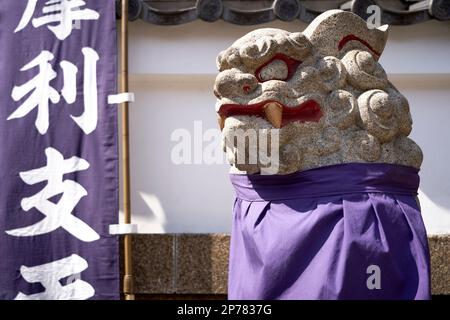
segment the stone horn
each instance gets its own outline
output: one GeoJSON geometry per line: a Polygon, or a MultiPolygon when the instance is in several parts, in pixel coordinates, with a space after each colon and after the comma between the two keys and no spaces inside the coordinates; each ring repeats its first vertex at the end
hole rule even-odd
{"type": "Polygon", "coordinates": [[[370,28],[367,22],[354,13],[340,10],[330,10],[318,16],[303,32],[303,33],[320,53],[327,56],[343,57],[349,50],[359,49],[371,52],[375,59],[378,60],[384,49],[388,35],[388,25],[384,25],[377,28],[370,28]]]}

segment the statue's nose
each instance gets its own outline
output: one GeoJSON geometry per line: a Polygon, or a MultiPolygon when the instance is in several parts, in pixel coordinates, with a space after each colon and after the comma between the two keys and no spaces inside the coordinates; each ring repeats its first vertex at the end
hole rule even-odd
{"type": "Polygon", "coordinates": [[[217,98],[228,98],[233,99],[233,97],[244,96],[251,94],[258,88],[259,84],[258,80],[252,74],[244,73],[236,69],[232,69],[230,70],[226,70],[222,72],[217,76],[215,84],[214,92],[217,98]]]}

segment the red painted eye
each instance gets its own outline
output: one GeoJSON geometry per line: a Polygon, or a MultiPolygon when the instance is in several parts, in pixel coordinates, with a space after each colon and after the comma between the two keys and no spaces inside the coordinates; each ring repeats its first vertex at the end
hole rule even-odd
{"type": "Polygon", "coordinates": [[[249,93],[251,89],[250,85],[244,85],[243,88],[244,93],[249,93]]]}
{"type": "Polygon", "coordinates": [[[268,61],[262,65],[255,71],[255,75],[259,82],[263,82],[271,80],[279,80],[286,81],[290,79],[295,73],[298,67],[301,63],[301,61],[291,58],[283,54],[278,53],[274,56],[268,61]]]}

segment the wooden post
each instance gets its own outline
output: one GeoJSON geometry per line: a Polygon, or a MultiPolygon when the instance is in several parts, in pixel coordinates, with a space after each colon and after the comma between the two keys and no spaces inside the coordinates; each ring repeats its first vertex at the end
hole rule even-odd
{"type": "MultiPolygon", "coordinates": [[[[130,160],[129,156],[130,152],[129,139],[129,121],[128,102],[122,103],[120,108],[122,117],[121,122],[122,137],[121,141],[122,147],[122,160],[123,182],[123,195],[124,217],[124,224],[131,224],[130,175],[130,160]]],[[[128,18],[129,0],[122,0],[121,13],[121,49],[121,70],[120,74],[121,92],[128,92],[129,88],[128,73],[128,18]]],[[[132,239],[130,234],[124,236],[124,270],[123,289],[125,297],[125,300],[134,300],[134,281],[132,267],[132,239]]]]}

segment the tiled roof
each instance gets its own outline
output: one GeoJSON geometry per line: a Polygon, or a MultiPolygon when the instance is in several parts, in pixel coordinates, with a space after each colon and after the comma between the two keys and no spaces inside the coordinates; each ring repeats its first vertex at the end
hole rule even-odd
{"type": "MultiPolygon", "coordinates": [[[[141,19],[151,24],[166,25],[177,25],[197,20],[211,22],[221,19],[230,23],[241,25],[255,25],[275,20],[290,21],[297,19],[307,23],[311,22],[315,17],[326,10],[339,9],[351,11],[366,19],[373,14],[373,5],[377,5],[380,10],[381,24],[402,25],[407,25],[419,23],[432,19],[443,21],[450,20],[450,0],[317,0],[313,1],[291,0],[262,1],[256,0],[201,0],[193,1],[161,0],[130,0],[130,20],[141,19]]],[[[116,0],[117,6],[120,6],[121,0],[116,0]]]]}

